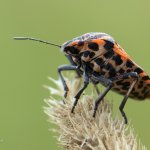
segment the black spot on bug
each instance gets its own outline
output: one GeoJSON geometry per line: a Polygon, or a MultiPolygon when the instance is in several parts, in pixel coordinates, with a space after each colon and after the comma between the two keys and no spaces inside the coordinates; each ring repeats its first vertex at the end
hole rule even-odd
{"type": "Polygon", "coordinates": [[[125,70],[121,68],[118,72],[121,74],[122,74],[126,71],[125,70]]]}
{"type": "Polygon", "coordinates": [[[114,52],[112,48],[111,50],[107,51],[104,55],[104,56],[106,59],[111,58],[114,54],[114,52]]]}
{"type": "Polygon", "coordinates": [[[149,93],[149,91],[146,86],[146,89],[144,95],[148,95],[149,93]]]}
{"type": "Polygon", "coordinates": [[[95,56],[95,53],[94,52],[90,52],[90,56],[89,54],[90,58],[91,58],[95,56]]]}
{"type": "Polygon", "coordinates": [[[93,73],[93,69],[94,65],[93,63],[87,63],[87,68],[89,73],[93,73]]]}
{"type": "Polygon", "coordinates": [[[139,95],[139,93],[137,92],[132,92],[132,94],[136,97],[140,96],[139,95]]]}
{"type": "Polygon", "coordinates": [[[116,76],[116,72],[114,68],[113,67],[110,71],[109,69],[109,77],[113,77],[116,76]]]}
{"type": "Polygon", "coordinates": [[[120,81],[116,81],[117,86],[118,85],[122,85],[123,81],[124,80],[118,80],[120,81]]]}
{"type": "Polygon", "coordinates": [[[101,71],[100,74],[104,76],[106,73],[105,71],[101,71]]]}
{"type": "Polygon", "coordinates": [[[79,50],[76,48],[72,46],[67,46],[67,48],[66,46],[64,50],[66,53],[70,52],[72,54],[79,54],[79,50]]]}
{"type": "Polygon", "coordinates": [[[144,99],[148,96],[149,92],[150,91],[146,91],[144,95],[144,98],[142,99],[144,99]]]}
{"type": "Polygon", "coordinates": [[[93,72],[93,76],[98,77],[100,76],[100,73],[95,71],[93,72]]]}
{"type": "Polygon", "coordinates": [[[114,69],[113,68],[112,64],[108,63],[105,67],[105,69],[110,70],[114,69]]]}
{"type": "Polygon", "coordinates": [[[143,75],[142,80],[149,80],[150,79],[149,76],[144,76],[143,75]]]}
{"type": "Polygon", "coordinates": [[[144,94],[146,91],[147,93],[147,87],[144,87],[142,91],[140,91],[144,94]]]}
{"type": "Polygon", "coordinates": [[[112,90],[120,91],[120,88],[115,87],[111,89],[114,89],[112,90]]]}
{"type": "Polygon", "coordinates": [[[142,82],[141,80],[138,85],[138,88],[142,88],[144,84],[143,80],[142,82]]]}
{"type": "Polygon", "coordinates": [[[124,90],[128,90],[130,88],[127,86],[123,86],[122,84],[122,89],[124,90]]]}
{"type": "Polygon", "coordinates": [[[143,81],[140,81],[140,84],[143,84],[143,81]]]}
{"type": "Polygon", "coordinates": [[[119,92],[124,95],[126,94],[126,90],[121,89],[123,90],[119,92]]]}
{"type": "Polygon", "coordinates": [[[123,82],[123,84],[122,82],[123,86],[130,86],[130,82],[123,82]]]}
{"type": "Polygon", "coordinates": [[[98,51],[99,49],[99,48],[98,44],[93,42],[89,42],[88,45],[88,46],[91,50],[98,51]]]}
{"type": "Polygon", "coordinates": [[[83,52],[79,55],[86,57],[90,56],[88,57],[92,58],[95,54],[94,52],[86,51],[84,52],[83,52]]]}
{"type": "Polygon", "coordinates": [[[92,63],[88,63],[88,66],[92,68],[94,67],[94,64],[92,63]]]}
{"type": "Polygon", "coordinates": [[[79,41],[78,44],[78,46],[83,46],[84,45],[84,41],[79,41]]]}
{"type": "Polygon", "coordinates": [[[132,92],[136,91],[135,90],[135,87],[133,87],[132,92]]]}
{"type": "Polygon", "coordinates": [[[106,42],[104,46],[105,49],[108,50],[113,49],[114,45],[115,44],[107,40],[103,40],[106,42]]]}
{"type": "Polygon", "coordinates": [[[91,54],[90,53],[89,51],[85,51],[84,53],[83,51],[83,56],[86,57],[87,57],[91,54]]]}
{"type": "Polygon", "coordinates": [[[123,62],[123,60],[122,60],[120,55],[116,55],[115,57],[114,55],[112,59],[115,61],[116,65],[121,65],[123,62]]]}
{"type": "Polygon", "coordinates": [[[99,72],[93,71],[93,75],[97,77],[101,76],[102,74],[103,76],[107,73],[106,72],[102,71],[99,72]]]}
{"type": "Polygon", "coordinates": [[[77,48],[73,47],[72,46],[70,52],[73,54],[79,54],[79,52],[77,48]]]}
{"type": "Polygon", "coordinates": [[[143,100],[145,98],[142,96],[138,96],[138,100],[139,99],[143,100]]]}
{"type": "Polygon", "coordinates": [[[131,72],[131,69],[127,69],[126,73],[127,71],[127,73],[131,72]]]}
{"type": "Polygon", "coordinates": [[[102,58],[97,58],[95,61],[99,66],[103,66],[102,65],[104,62],[102,58]]]}
{"type": "Polygon", "coordinates": [[[104,67],[107,71],[108,69],[109,75],[110,77],[114,77],[116,75],[116,71],[112,65],[113,64],[109,63],[104,67]]]}
{"type": "Polygon", "coordinates": [[[126,63],[126,66],[129,68],[131,68],[135,65],[131,62],[133,61],[128,60],[126,63]]]}
{"type": "Polygon", "coordinates": [[[140,68],[137,68],[133,71],[136,72],[139,74],[143,72],[144,71],[140,68]]]}
{"type": "Polygon", "coordinates": [[[138,86],[139,89],[143,87],[143,83],[139,83],[138,86]]]}
{"type": "Polygon", "coordinates": [[[150,87],[150,84],[147,84],[148,87],[150,87]]]}

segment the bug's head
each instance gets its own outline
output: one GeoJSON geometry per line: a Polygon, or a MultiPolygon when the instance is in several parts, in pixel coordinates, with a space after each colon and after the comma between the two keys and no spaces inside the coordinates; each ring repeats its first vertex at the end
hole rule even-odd
{"type": "Polygon", "coordinates": [[[70,40],[72,41],[65,42],[61,47],[61,51],[68,55],[75,56],[73,57],[79,56],[79,54],[84,45],[84,42],[83,41],[75,40],[70,40]]]}

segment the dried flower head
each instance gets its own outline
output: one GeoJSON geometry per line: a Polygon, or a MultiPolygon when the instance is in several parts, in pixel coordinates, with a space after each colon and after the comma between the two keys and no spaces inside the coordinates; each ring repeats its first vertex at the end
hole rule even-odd
{"type": "Polygon", "coordinates": [[[45,112],[49,117],[50,122],[55,123],[58,128],[54,130],[59,133],[58,140],[60,145],[66,150],[147,150],[141,143],[137,141],[137,138],[133,130],[129,125],[125,125],[124,122],[117,117],[116,116],[114,120],[112,117],[112,104],[106,100],[102,101],[97,111],[96,117],[94,119],[92,116],[94,104],[94,100],[93,96],[83,95],[80,99],[75,109],[75,113],[73,115],[71,112],[72,105],[74,100],[74,96],[77,92],[80,86],[81,80],[79,79],[75,79],[72,81],[67,80],[67,84],[70,90],[64,105],[63,100],[63,89],[61,81],[50,78],[50,80],[56,84],[57,88],[47,87],[52,95],[56,95],[61,97],[61,101],[51,97],[45,101],[49,105],[43,108],[45,112]]]}

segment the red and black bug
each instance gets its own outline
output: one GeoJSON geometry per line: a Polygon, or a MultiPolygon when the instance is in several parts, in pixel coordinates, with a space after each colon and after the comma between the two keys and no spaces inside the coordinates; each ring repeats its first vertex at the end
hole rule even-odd
{"type": "MultiPolygon", "coordinates": [[[[95,117],[97,109],[100,103],[107,93],[111,89],[125,96],[124,97],[119,107],[121,113],[124,118],[126,124],[127,122],[127,118],[125,113],[123,109],[125,105],[128,98],[129,97],[140,100],[143,100],[150,97],[150,77],[144,72],[142,68],[135,63],[131,58],[115,41],[111,36],[105,33],[93,32],[91,33],[87,33],[62,44],[61,46],[59,45],[40,40],[34,38],[22,37],[17,37],[14,39],[25,40],[32,40],[37,41],[56,46],[61,48],[61,50],[65,55],[68,59],[72,65],[63,65],[58,68],[58,72],[63,84],[65,93],[64,96],[65,98],[67,95],[67,91],[69,90],[62,74],[62,71],[71,70],[75,70],[79,76],[83,76],[84,82],[83,87],[79,90],[75,97],[75,100],[71,112],[73,113],[79,99],[81,95],[88,85],[90,80],[95,86],[99,83],[103,84],[106,88],[103,93],[100,93],[95,103],[93,117],[95,117]]],[[[99,93],[98,88],[97,91],[99,93]]]]}

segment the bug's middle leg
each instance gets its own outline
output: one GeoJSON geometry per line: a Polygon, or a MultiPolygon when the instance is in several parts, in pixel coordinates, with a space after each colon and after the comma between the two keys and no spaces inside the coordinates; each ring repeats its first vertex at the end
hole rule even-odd
{"type": "Polygon", "coordinates": [[[84,71],[83,75],[84,81],[84,85],[83,86],[78,92],[75,96],[75,98],[74,96],[75,100],[71,111],[73,113],[76,105],[77,105],[79,99],[84,90],[86,89],[89,83],[89,77],[87,73],[87,71],[84,71]]]}
{"type": "Polygon", "coordinates": [[[112,87],[112,81],[108,79],[104,78],[101,79],[103,79],[103,83],[104,81],[106,85],[107,84],[106,88],[102,94],[100,94],[95,102],[94,110],[93,117],[95,117],[96,113],[97,110],[100,103],[103,99],[105,96],[109,91],[112,87]]]}
{"type": "Polygon", "coordinates": [[[93,84],[94,87],[96,91],[97,95],[101,94],[100,93],[98,86],[97,87],[98,82],[94,81],[94,79],[90,79],[92,84],[93,84]]]}

